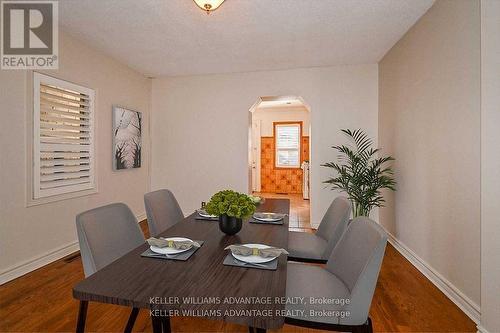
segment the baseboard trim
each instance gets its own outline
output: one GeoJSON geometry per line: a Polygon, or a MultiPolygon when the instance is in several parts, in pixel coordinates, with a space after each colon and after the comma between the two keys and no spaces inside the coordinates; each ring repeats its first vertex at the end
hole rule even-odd
{"type": "Polygon", "coordinates": [[[147,216],[145,212],[143,213],[142,213],[136,216],[136,218],[139,223],[147,219],[147,216]]]}
{"type": "MultiPolygon", "coordinates": [[[[79,245],[77,241],[75,241],[62,246],[53,250],[47,252],[39,256],[10,267],[0,272],[0,285],[2,285],[42,267],[69,255],[79,251],[79,245]]],[[[137,220],[140,222],[146,219],[146,214],[145,212],[136,216],[137,220]]]]}
{"type": "MultiPolygon", "coordinates": [[[[478,305],[465,295],[456,287],[439,273],[431,266],[390,233],[388,233],[388,237],[389,243],[393,245],[405,258],[425,276],[439,289],[455,304],[472,320],[478,325],[480,321],[480,307],[478,305]]],[[[479,332],[488,333],[485,331],[481,331],[479,332]]],[[[477,326],[479,331],[480,326],[477,326]]]]}
{"type": "Polygon", "coordinates": [[[478,325],[476,326],[477,330],[477,333],[489,333],[485,328],[480,325],[478,325]]]}
{"type": "Polygon", "coordinates": [[[56,249],[48,252],[40,256],[26,261],[22,263],[9,268],[0,273],[0,286],[8,282],[24,275],[44,266],[60,259],[66,256],[75,252],[79,251],[79,247],[78,242],[72,242],[56,249]]]}

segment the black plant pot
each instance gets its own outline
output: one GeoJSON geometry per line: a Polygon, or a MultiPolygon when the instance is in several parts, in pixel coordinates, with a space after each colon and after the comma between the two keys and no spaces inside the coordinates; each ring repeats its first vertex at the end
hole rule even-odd
{"type": "Polygon", "coordinates": [[[233,235],[237,233],[241,230],[242,226],[242,220],[241,218],[231,217],[225,214],[219,216],[219,227],[221,231],[228,235],[233,235]]]}

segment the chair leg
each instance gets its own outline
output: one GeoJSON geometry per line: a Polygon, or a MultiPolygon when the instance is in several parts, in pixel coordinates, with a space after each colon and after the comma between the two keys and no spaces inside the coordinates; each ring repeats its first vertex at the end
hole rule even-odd
{"type": "Polygon", "coordinates": [[[155,316],[151,316],[152,323],[153,329],[153,333],[162,333],[162,323],[160,317],[155,316]]]}
{"type": "Polygon", "coordinates": [[[130,315],[125,328],[124,331],[124,333],[131,333],[137,317],[139,312],[139,309],[137,308],[132,308],[130,315]]]}
{"type": "Polygon", "coordinates": [[[170,317],[168,316],[151,316],[152,323],[153,327],[153,333],[171,333],[170,317]]]}
{"type": "Polygon", "coordinates": [[[250,326],[248,327],[249,329],[249,333],[266,333],[266,329],[256,328],[250,326]]]}
{"type": "Polygon", "coordinates": [[[163,316],[162,315],[161,320],[163,331],[163,333],[171,333],[170,317],[168,316],[163,316]]]}
{"type": "Polygon", "coordinates": [[[77,322],[76,333],[83,333],[85,329],[85,325],[87,312],[88,306],[88,301],[80,301],[78,316],[77,322]]]}
{"type": "Polygon", "coordinates": [[[371,320],[369,317],[365,323],[365,324],[358,326],[353,330],[353,333],[373,333],[372,324],[371,320]]]}
{"type": "MultiPolygon", "coordinates": [[[[365,333],[373,333],[372,322],[369,317],[364,324],[360,325],[352,325],[336,324],[316,322],[287,317],[285,317],[285,323],[290,325],[308,328],[339,332],[365,333]]],[[[249,333],[254,333],[251,329],[249,333]]]]}
{"type": "Polygon", "coordinates": [[[369,333],[373,333],[373,331],[372,322],[370,317],[368,317],[367,323],[367,327],[366,332],[369,333]]]}

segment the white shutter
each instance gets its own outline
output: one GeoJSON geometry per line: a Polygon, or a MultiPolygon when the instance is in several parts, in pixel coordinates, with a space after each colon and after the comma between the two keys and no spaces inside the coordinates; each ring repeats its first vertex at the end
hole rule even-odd
{"type": "Polygon", "coordinates": [[[33,198],[37,199],[45,197],[91,189],[95,188],[94,133],[94,90],[38,73],[34,73],[34,107],[33,198]]]}
{"type": "Polygon", "coordinates": [[[295,168],[300,167],[300,147],[301,127],[299,123],[294,124],[275,124],[275,146],[276,144],[275,161],[276,167],[295,168]]]}

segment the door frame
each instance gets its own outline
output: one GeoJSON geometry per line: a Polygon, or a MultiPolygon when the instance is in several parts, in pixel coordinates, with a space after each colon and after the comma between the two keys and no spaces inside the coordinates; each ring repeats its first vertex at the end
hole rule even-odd
{"type": "Polygon", "coordinates": [[[252,119],[252,140],[251,144],[252,154],[252,162],[251,160],[252,166],[252,191],[259,192],[261,191],[261,124],[260,120],[256,121],[252,119]]]}
{"type": "MultiPolygon", "coordinates": [[[[249,109],[248,116],[248,193],[252,193],[253,186],[252,171],[252,158],[251,151],[253,142],[252,133],[253,113],[263,101],[280,101],[294,99],[299,99],[309,113],[309,165],[309,197],[310,207],[312,208],[313,195],[312,194],[312,182],[313,174],[312,176],[313,153],[313,136],[311,106],[299,95],[284,95],[282,96],[262,96],[257,98],[257,99],[249,109]]],[[[258,178],[259,185],[261,185],[260,172],[259,173],[259,180],[258,178]]],[[[258,142],[259,148],[260,146],[260,142],[258,142]]],[[[310,225],[313,225],[312,220],[310,225]]],[[[259,162],[260,160],[260,153],[259,155],[259,162]]]]}

